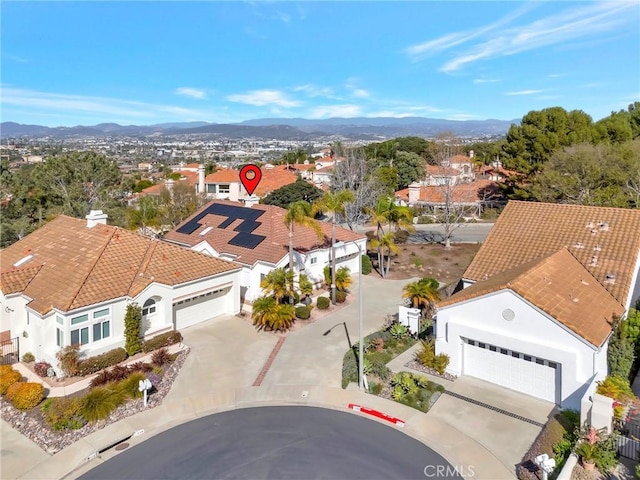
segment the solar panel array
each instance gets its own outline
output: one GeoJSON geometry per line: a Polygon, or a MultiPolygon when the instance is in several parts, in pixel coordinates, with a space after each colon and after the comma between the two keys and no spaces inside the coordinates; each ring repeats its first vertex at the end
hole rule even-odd
{"type": "Polygon", "coordinates": [[[239,219],[244,220],[233,229],[239,233],[228,242],[229,244],[245,248],[254,249],[267,237],[251,233],[262,223],[257,221],[260,216],[264,214],[264,210],[224,204],[213,203],[189,221],[176,230],[176,232],[190,235],[203,225],[200,222],[205,216],[210,214],[227,217],[217,228],[225,229],[231,225],[235,220],[239,219]]]}

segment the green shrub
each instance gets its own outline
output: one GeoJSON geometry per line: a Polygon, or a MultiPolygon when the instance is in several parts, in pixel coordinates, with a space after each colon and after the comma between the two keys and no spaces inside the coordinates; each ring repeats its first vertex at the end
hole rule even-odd
{"type": "Polygon", "coordinates": [[[81,412],[83,417],[91,422],[106,419],[118,406],[124,402],[125,396],[119,392],[117,392],[113,389],[106,386],[101,386],[90,390],[82,399],[81,412]]]}
{"type": "Polygon", "coordinates": [[[140,372],[134,372],[129,377],[122,381],[115,384],[112,388],[124,396],[131,399],[140,398],[144,395],[139,389],[139,382],[145,379],[145,375],[140,372]]]}
{"type": "Polygon", "coordinates": [[[347,296],[347,292],[341,290],[337,290],[335,293],[336,304],[337,303],[344,303],[346,300],[347,296]]]}
{"type": "Polygon", "coordinates": [[[7,394],[7,390],[13,385],[17,383],[22,381],[23,377],[20,373],[7,365],[3,365],[2,367],[9,367],[0,369],[0,394],[3,395],[7,394]]]}
{"type": "Polygon", "coordinates": [[[311,310],[312,306],[298,306],[300,307],[296,307],[295,312],[296,317],[303,320],[309,319],[311,314],[311,310]]]}
{"type": "Polygon", "coordinates": [[[409,236],[409,232],[405,230],[398,230],[393,233],[394,241],[397,244],[405,244],[409,236]]]}
{"type": "Polygon", "coordinates": [[[382,392],[384,385],[385,384],[379,383],[370,383],[370,390],[374,395],[378,395],[382,392]]]}
{"type": "Polygon", "coordinates": [[[417,223],[420,224],[430,224],[434,223],[434,220],[429,216],[419,216],[417,220],[417,223]]]}
{"type": "Polygon", "coordinates": [[[626,401],[631,399],[635,396],[627,379],[619,376],[611,375],[606,377],[603,381],[597,382],[596,393],[603,395],[618,401],[626,401]]]}
{"type": "Polygon", "coordinates": [[[342,379],[342,388],[345,389],[350,382],[358,382],[358,367],[356,358],[357,358],[356,354],[352,350],[348,350],[343,358],[342,379]]]}
{"type": "Polygon", "coordinates": [[[42,361],[34,364],[34,370],[37,375],[44,378],[48,377],[48,373],[49,369],[53,366],[47,362],[42,361]]]}
{"type": "Polygon", "coordinates": [[[318,309],[321,310],[325,310],[329,308],[330,304],[330,299],[327,297],[321,296],[317,298],[316,304],[318,309]]]}
{"type": "Polygon", "coordinates": [[[35,361],[35,356],[30,352],[26,352],[22,357],[22,362],[26,363],[30,363],[35,361]]]}
{"type": "Polygon", "coordinates": [[[22,410],[30,410],[39,404],[44,399],[44,388],[42,384],[33,382],[17,382],[10,386],[7,391],[7,399],[12,403],[15,408],[22,410]]]}
{"type": "Polygon", "coordinates": [[[422,349],[416,353],[416,360],[426,367],[434,369],[438,374],[443,375],[449,363],[449,357],[445,354],[435,354],[435,344],[432,338],[429,340],[422,340],[422,349]]]}
{"type": "Polygon", "coordinates": [[[176,330],[168,332],[156,336],[142,343],[142,350],[147,353],[156,350],[160,348],[165,347],[182,342],[183,338],[180,332],[176,330]]]}
{"type": "Polygon", "coordinates": [[[162,347],[154,352],[151,357],[152,363],[158,366],[162,366],[171,362],[171,355],[166,347],[162,347]]]}
{"type": "Polygon", "coordinates": [[[82,399],[78,397],[58,397],[45,400],[41,409],[43,414],[44,419],[51,429],[55,431],[80,429],[87,423],[86,419],[82,416],[82,399]]]}
{"type": "Polygon", "coordinates": [[[406,326],[402,324],[398,323],[394,323],[389,329],[389,332],[392,337],[397,340],[400,340],[407,337],[409,332],[406,326]]]}
{"type": "Polygon", "coordinates": [[[78,374],[82,376],[90,375],[124,361],[128,358],[127,351],[123,348],[116,348],[99,355],[87,358],[86,360],[81,361],[78,367],[78,374]]]}
{"type": "Polygon", "coordinates": [[[433,368],[439,373],[437,374],[443,375],[445,372],[450,360],[449,356],[446,354],[442,353],[435,356],[435,360],[433,366],[433,368]]]}
{"type": "Polygon", "coordinates": [[[369,275],[372,271],[372,263],[370,257],[367,255],[362,255],[361,258],[361,270],[363,275],[369,275]]]}
{"type": "Polygon", "coordinates": [[[59,366],[66,376],[71,377],[77,375],[79,371],[80,355],[80,344],[75,344],[66,346],[56,353],[56,357],[59,362],[59,366]]]}
{"type": "Polygon", "coordinates": [[[127,306],[124,322],[125,326],[125,349],[128,355],[132,356],[141,350],[141,340],[140,336],[141,332],[142,309],[138,304],[132,303],[127,306]]]}

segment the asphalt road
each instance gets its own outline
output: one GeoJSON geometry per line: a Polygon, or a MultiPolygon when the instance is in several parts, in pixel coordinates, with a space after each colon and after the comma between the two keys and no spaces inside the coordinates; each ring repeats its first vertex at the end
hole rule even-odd
{"type": "Polygon", "coordinates": [[[289,406],[241,409],[213,415],[175,427],[119,454],[83,475],[80,479],[181,479],[331,479],[392,479],[456,478],[454,469],[440,456],[424,445],[392,427],[353,414],[314,407],[289,406]]]}

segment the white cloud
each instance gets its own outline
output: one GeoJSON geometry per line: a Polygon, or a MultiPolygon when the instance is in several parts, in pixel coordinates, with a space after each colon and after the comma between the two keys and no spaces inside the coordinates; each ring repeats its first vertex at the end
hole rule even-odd
{"type": "Polygon", "coordinates": [[[532,95],[544,92],[547,90],[541,89],[537,90],[533,89],[527,89],[529,90],[525,90],[506,92],[505,95],[512,96],[517,96],[532,95]]]}
{"type": "Polygon", "coordinates": [[[185,96],[197,99],[206,99],[206,94],[205,90],[188,87],[180,87],[173,92],[177,95],[185,96]]]}
{"type": "Polygon", "coordinates": [[[59,115],[62,111],[66,116],[85,117],[89,116],[94,117],[100,115],[104,120],[125,122],[140,121],[145,122],[170,118],[187,121],[192,120],[211,120],[211,112],[183,108],[171,105],[156,104],[112,98],[63,94],[44,92],[3,86],[1,101],[2,106],[15,106],[25,110],[31,111],[33,115],[48,115],[53,112],[59,115]]]}
{"type": "Polygon", "coordinates": [[[361,107],[357,105],[347,104],[341,105],[334,105],[318,106],[311,109],[310,114],[311,118],[336,117],[355,117],[361,115],[361,107]]]}
{"type": "Polygon", "coordinates": [[[476,116],[478,115],[463,113],[458,113],[456,114],[447,115],[444,119],[450,120],[463,121],[468,120],[472,120],[480,117],[476,116]]]}
{"type": "Polygon", "coordinates": [[[333,96],[334,92],[332,88],[328,87],[321,87],[311,84],[306,84],[304,85],[297,86],[292,89],[295,91],[299,91],[303,92],[312,98],[317,97],[329,97],[333,96]]]}
{"type": "Polygon", "coordinates": [[[509,23],[524,14],[531,9],[531,5],[525,5],[514,12],[509,14],[493,23],[471,31],[450,33],[435,39],[423,43],[410,46],[405,49],[405,53],[415,61],[420,60],[426,57],[465,43],[478,37],[497,29],[509,23]]]}
{"type": "Polygon", "coordinates": [[[557,73],[553,74],[550,74],[546,77],[551,78],[559,78],[563,77],[567,75],[566,73],[557,73]]]}
{"type": "Polygon", "coordinates": [[[612,31],[616,32],[620,24],[629,19],[628,9],[637,7],[637,2],[593,2],[544,18],[532,22],[527,25],[522,25],[500,30],[496,36],[471,46],[465,51],[443,65],[439,70],[448,73],[458,70],[468,64],[481,60],[511,55],[544,47],[556,45],[572,40],[612,31]]]}
{"type": "Polygon", "coordinates": [[[299,101],[289,99],[281,92],[277,90],[253,90],[242,94],[233,94],[226,97],[226,99],[232,102],[241,103],[257,106],[274,105],[287,108],[300,106],[302,103],[299,101]]]}
{"type": "Polygon", "coordinates": [[[501,80],[489,78],[477,78],[473,80],[473,83],[478,84],[492,83],[496,83],[500,81],[501,80]]]}
{"type": "Polygon", "coordinates": [[[364,89],[358,88],[357,88],[352,91],[352,95],[359,98],[366,98],[370,95],[368,91],[364,89]]]}

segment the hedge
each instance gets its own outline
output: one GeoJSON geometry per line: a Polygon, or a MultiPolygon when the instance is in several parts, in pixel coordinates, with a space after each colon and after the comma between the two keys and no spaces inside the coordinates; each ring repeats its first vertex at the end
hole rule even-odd
{"type": "Polygon", "coordinates": [[[305,320],[310,318],[311,310],[312,306],[298,306],[300,307],[296,307],[295,312],[296,317],[299,319],[305,320]]]}
{"type": "Polygon", "coordinates": [[[14,384],[22,381],[22,375],[11,367],[7,365],[3,365],[0,371],[0,394],[5,395],[10,387],[14,384]]]}
{"type": "Polygon", "coordinates": [[[7,399],[12,403],[15,408],[22,410],[28,410],[33,408],[39,404],[44,398],[44,389],[43,384],[31,382],[17,382],[9,387],[7,394],[7,399]]]}
{"type": "Polygon", "coordinates": [[[325,310],[329,308],[330,304],[330,299],[327,297],[319,296],[321,297],[318,297],[316,302],[317,306],[317,308],[321,310],[325,310]]]}
{"type": "Polygon", "coordinates": [[[361,258],[361,264],[362,274],[365,275],[369,275],[372,271],[372,263],[370,257],[367,255],[362,255],[361,258]]]}
{"type": "Polygon", "coordinates": [[[164,347],[179,343],[181,342],[183,338],[180,332],[176,330],[164,333],[156,336],[142,343],[142,350],[147,353],[158,349],[164,347]]]}
{"type": "Polygon", "coordinates": [[[127,351],[123,348],[116,348],[102,354],[88,358],[80,362],[78,368],[78,374],[81,376],[91,375],[99,371],[122,362],[128,358],[127,351]]]}

